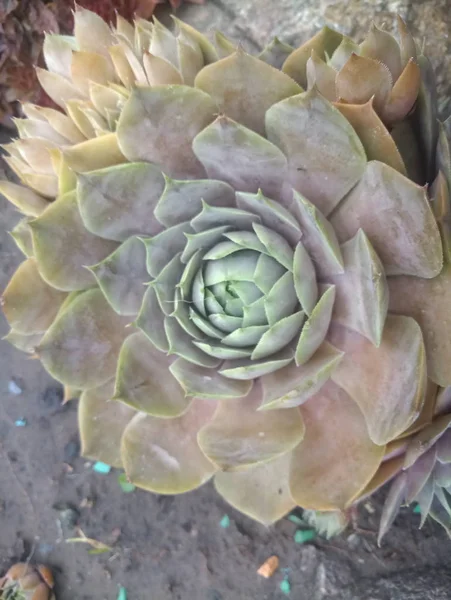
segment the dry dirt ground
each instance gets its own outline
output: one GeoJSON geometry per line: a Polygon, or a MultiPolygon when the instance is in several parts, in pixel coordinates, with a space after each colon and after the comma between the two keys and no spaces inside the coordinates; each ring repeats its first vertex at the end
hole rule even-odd
{"type": "MultiPolygon", "coordinates": [[[[49,564],[55,573],[58,600],[116,600],[121,585],[127,590],[128,600],[320,600],[444,600],[451,597],[450,541],[442,530],[428,522],[421,533],[417,530],[419,517],[406,509],[400,516],[380,549],[375,542],[380,499],[361,508],[357,525],[332,542],[318,538],[305,546],[294,543],[295,524],[286,519],[267,530],[225,505],[210,485],[182,497],[158,497],[139,491],[124,493],[118,483],[118,471],[103,475],[93,472],[92,465],[78,455],[76,403],[61,406],[61,390],[37,363],[2,342],[0,366],[0,574],[14,561],[28,558],[49,564]],[[89,546],[66,542],[75,534],[76,525],[87,535],[112,546],[111,552],[95,555],[88,553],[89,546]],[[255,571],[268,556],[278,554],[281,568],[269,581],[258,576],[255,571]],[[286,578],[292,587],[288,596],[279,587],[286,578]],[[225,514],[231,519],[228,528],[220,526],[225,514]]],[[[250,46],[259,46],[262,36],[287,26],[289,39],[294,37],[293,15],[298,15],[300,38],[325,17],[309,21],[306,16],[320,0],[280,0],[280,12],[275,9],[279,2],[267,0],[215,1],[204,7],[187,6],[185,16],[204,30],[220,26],[250,46]]],[[[0,289],[4,287],[21,258],[7,231],[19,220],[14,210],[2,199],[0,214],[0,289]]],[[[423,30],[427,4],[435,18],[447,21],[450,6],[445,2],[418,2],[414,5],[407,2],[372,2],[376,18],[390,5],[392,10],[410,9],[416,30],[423,30]],[[416,11],[423,10],[420,21],[416,11]]],[[[357,13],[366,2],[344,2],[341,18],[344,28],[353,26],[349,5],[357,13]]],[[[339,4],[325,8],[337,20],[339,4]]],[[[6,333],[6,323],[1,321],[1,334],[6,333]]],[[[444,90],[447,79],[440,70],[444,90]]],[[[435,31],[431,18],[429,29],[435,31]]]]}

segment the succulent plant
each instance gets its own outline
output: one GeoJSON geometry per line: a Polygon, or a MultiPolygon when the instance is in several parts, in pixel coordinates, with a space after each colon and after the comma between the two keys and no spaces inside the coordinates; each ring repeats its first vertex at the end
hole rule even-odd
{"type": "Polygon", "coordinates": [[[25,104],[26,119],[17,121],[20,138],[8,145],[8,163],[25,185],[1,182],[0,191],[26,215],[11,233],[26,257],[3,294],[3,308],[12,330],[7,337],[17,347],[38,356],[49,373],[66,386],[68,396],[79,390],[79,425],[84,455],[124,468],[133,484],[155,493],[174,494],[193,490],[212,478],[219,493],[238,510],[266,524],[273,523],[299,504],[328,533],[343,526],[343,512],[397,474],[389,459],[431,426],[437,392],[451,384],[449,198],[451,167],[445,125],[438,123],[433,73],[430,64],[399,19],[399,40],[374,27],[361,46],[327,27],[295,51],[276,39],[256,58],[219,35],[216,48],[200,33],[177,19],[175,35],[157,21],[136,20],[134,27],[119,17],[113,29],[91,11],[76,10],[74,38],[49,35],[43,47],[48,70],[37,69],[41,85],[62,111],[25,104]]]}
{"type": "Polygon", "coordinates": [[[26,563],[15,563],[8,571],[4,577],[0,578],[0,600],[55,600],[55,596],[52,590],[54,584],[52,575],[50,571],[47,567],[41,565],[34,567],[26,563]]]}

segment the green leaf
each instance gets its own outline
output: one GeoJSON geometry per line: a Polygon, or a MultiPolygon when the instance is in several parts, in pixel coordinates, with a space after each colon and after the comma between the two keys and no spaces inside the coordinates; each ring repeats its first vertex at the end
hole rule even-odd
{"type": "Polygon", "coordinates": [[[78,175],[77,194],[81,216],[87,229],[98,236],[119,241],[123,241],[133,235],[154,235],[160,231],[161,227],[153,215],[154,209],[164,189],[164,178],[160,170],[153,165],[145,163],[129,163],[78,175]]]}
{"type": "Polygon", "coordinates": [[[162,418],[171,418],[176,417],[184,413],[190,404],[190,400],[175,379],[168,373],[172,360],[155,348],[143,333],[137,332],[127,338],[122,346],[118,361],[114,394],[114,400],[122,402],[138,411],[162,418]]]}

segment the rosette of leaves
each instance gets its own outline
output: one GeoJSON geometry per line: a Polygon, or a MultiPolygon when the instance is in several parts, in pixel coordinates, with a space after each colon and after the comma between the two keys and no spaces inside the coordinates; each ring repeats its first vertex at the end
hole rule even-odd
{"type": "Polygon", "coordinates": [[[48,70],[37,70],[40,83],[62,111],[24,106],[28,118],[18,122],[20,138],[9,146],[8,162],[25,185],[2,182],[0,189],[26,216],[11,233],[26,256],[3,295],[3,307],[11,327],[8,340],[39,357],[47,371],[71,390],[80,390],[79,421],[84,455],[124,468],[132,483],[155,493],[173,494],[193,490],[212,478],[219,493],[237,509],[264,523],[273,523],[297,505],[337,516],[364,496],[375,477],[384,483],[392,474],[380,475],[391,446],[431,423],[429,388],[450,386],[451,325],[447,317],[451,290],[448,235],[450,162],[445,127],[436,121],[435,89],[430,66],[400,21],[400,42],[376,28],[358,48],[339,33],[325,29],[296,51],[276,40],[255,58],[222,37],[216,47],[192,27],[177,21],[175,35],[158,22],[136,21],[134,28],[120,17],[113,29],[91,12],[76,11],[74,38],[48,36],[43,46],[48,70]],[[311,78],[312,49],[324,63],[343,61],[339,98],[328,97],[311,78]],[[371,67],[376,60],[384,67],[375,74],[371,67]]]}

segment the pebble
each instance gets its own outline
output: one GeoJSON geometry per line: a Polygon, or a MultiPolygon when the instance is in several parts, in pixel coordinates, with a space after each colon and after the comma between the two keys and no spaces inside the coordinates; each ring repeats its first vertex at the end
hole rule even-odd
{"type": "Polygon", "coordinates": [[[11,379],[8,383],[8,392],[14,395],[21,395],[23,391],[23,389],[19,386],[17,382],[11,379]]]}

